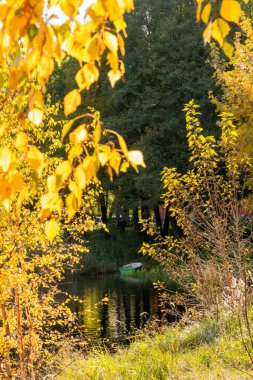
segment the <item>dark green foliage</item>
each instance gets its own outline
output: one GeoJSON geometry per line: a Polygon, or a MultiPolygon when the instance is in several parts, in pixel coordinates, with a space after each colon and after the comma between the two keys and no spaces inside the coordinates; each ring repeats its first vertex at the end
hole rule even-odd
{"type": "Polygon", "coordinates": [[[184,116],[182,110],[185,103],[194,98],[200,103],[203,114],[203,123],[208,131],[215,124],[213,109],[208,99],[208,91],[214,88],[214,82],[211,78],[212,73],[209,65],[205,63],[208,57],[208,48],[203,46],[201,30],[196,25],[194,21],[195,13],[195,1],[159,0],[155,2],[148,0],[136,2],[136,8],[134,13],[128,17],[128,39],[126,45],[126,79],[125,83],[118,84],[114,90],[104,85],[100,89],[99,98],[104,100],[101,110],[105,117],[109,127],[114,128],[124,135],[132,147],[143,150],[147,166],[139,175],[132,175],[130,180],[128,174],[119,180],[122,196],[134,194],[132,201],[138,200],[152,208],[160,197],[160,173],[164,166],[177,166],[183,171],[187,169],[186,164],[188,155],[185,128],[184,116]]]}
{"type": "MultiPolygon", "coordinates": [[[[145,205],[152,209],[158,201],[161,193],[160,174],[164,166],[176,166],[182,171],[187,169],[188,154],[185,127],[185,122],[182,109],[187,102],[193,98],[200,104],[203,115],[202,123],[208,132],[215,124],[214,110],[208,99],[208,91],[214,89],[214,83],[210,66],[206,62],[210,48],[203,46],[202,30],[195,22],[195,0],[135,0],[135,11],[127,16],[128,35],[125,60],[126,70],[125,81],[117,84],[115,88],[111,89],[102,64],[102,73],[99,82],[85,94],[84,101],[86,105],[91,105],[100,111],[106,126],[119,132],[125,137],[131,148],[143,150],[147,168],[136,175],[132,170],[112,183],[105,186],[114,191],[119,203],[126,204],[131,208],[138,204],[145,205]]],[[[70,58],[56,73],[51,83],[52,90],[61,96],[71,89],[68,82],[68,73],[72,71],[75,64],[70,58]]]]}

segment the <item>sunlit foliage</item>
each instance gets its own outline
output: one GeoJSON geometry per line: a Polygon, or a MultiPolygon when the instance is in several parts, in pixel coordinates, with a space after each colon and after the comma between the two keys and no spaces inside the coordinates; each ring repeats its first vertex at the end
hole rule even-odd
{"type": "MultiPolygon", "coordinates": [[[[241,313],[243,302],[253,302],[250,295],[251,289],[244,292],[238,288],[251,276],[251,263],[249,259],[252,254],[252,248],[250,226],[252,212],[247,200],[243,199],[243,183],[248,171],[252,169],[252,160],[247,154],[241,155],[237,148],[238,136],[238,130],[229,114],[222,113],[222,123],[221,138],[218,142],[214,137],[205,135],[199,121],[198,106],[192,101],[185,107],[186,115],[188,144],[190,152],[191,169],[184,174],[179,173],[176,168],[165,168],[163,172],[164,198],[166,204],[182,231],[181,236],[174,236],[170,234],[164,238],[159,237],[153,244],[143,244],[142,253],[151,255],[160,262],[171,278],[175,280],[183,291],[172,295],[168,300],[174,304],[189,306],[193,305],[205,312],[219,313],[222,308],[228,307],[230,311],[234,309],[238,311],[239,318],[244,318],[241,313]],[[241,298],[235,301],[236,295],[233,290],[238,289],[241,298]]],[[[157,232],[152,228],[148,232],[155,236],[157,232]]]]}
{"type": "MultiPolygon", "coordinates": [[[[47,83],[56,63],[60,64],[66,55],[74,57],[81,65],[75,77],[78,87],[64,97],[64,110],[66,116],[74,112],[81,103],[81,91],[88,89],[99,78],[99,68],[104,52],[110,69],[108,74],[112,87],[124,72],[124,65],[119,55],[124,55],[124,40],[126,24],[123,18],[125,12],[129,12],[133,7],[132,0],[97,1],[89,5],[82,1],[42,1],[22,1],[17,3],[10,1],[0,4],[0,53],[1,102],[3,113],[10,102],[15,102],[19,123],[13,135],[13,139],[8,148],[2,148],[0,152],[0,183],[0,201],[7,201],[22,190],[25,176],[18,170],[16,163],[24,160],[30,165],[34,187],[38,188],[40,180],[46,173],[46,160],[40,149],[29,137],[29,130],[33,129],[39,131],[45,119],[44,95],[47,83]]],[[[48,217],[56,210],[60,215],[63,207],[67,208],[69,221],[80,206],[83,192],[101,167],[105,168],[112,180],[113,172],[126,171],[131,164],[136,170],[138,165],[145,166],[141,151],[129,151],[123,138],[116,133],[116,139],[111,138],[113,131],[106,131],[100,120],[98,113],[92,112],[74,118],[64,124],[62,132],[62,141],[71,129],[68,155],[65,161],[55,166],[55,172],[47,179],[47,190],[41,200],[41,215],[42,220],[48,217]],[[69,195],[63,200],[61,193],[64,187],[68,187],[69,195]]],[[[59,229],[56,223],[50,219],[45,232],[52,237],[59,229]]],[[[1,123],[0,129],[3,138],[6,132],[7,124],[1,123]]]]}
{"type": "Polygon", "coordinates": [[[253,73],[253,54],[252,50],[253,42],[253,33],[251,21],[244,16],[240,24],[242,32],[237,32],[235,40],[235,51],[229,62],[224,62],[217,51],[213,49],[213,54],[212,63],[215,69],[215,77],[218,84],[221,88],[222,92],[220,96],[215,96],[211,93],[211,99],[216,106],[219,113],[226,112],[232,114],[235,122],[238,127],[238,147],[242,155],[246,154],[252,157],[252,152],[253,131],[252,127],[253,119],[252,105],[253,99],[252,87],[253,73]]]}
{"type": "Polygon", "coordinates": [[[88,4],[84,1],[46,1],[22,0],[17,2],[12,1],[0,2],[0,138],[0,251],[0,377],[26,379],[34,379],[42,375],[52,356],[62,343],[65,334],[74,320],[66,304],[56,304],[57,284],[67,270],[74,266],[83,251],[83,236],[87,230],[93,229],[94,223],[91,217],[93,201],[99,190],[99,184],[96,175],[100,168],[104,169],[110,178],[131,166],[138,171],[138,165],[145,166],[141,152],[135,150],[129,151],[123,137],[105,128],[98,113],[93,109],[70,120],[59,120],[59,105],[51,106],[46,93],[46,86],[56,64],[60,65],[67,55],[75,58],[81,66],[75,75],[76,88],[65,96],[63,105],[66,118],[75,111],[81,103],[81,92],[88,89],[99,77],[99,69],[102,58],[105,54],[108,65],[108,77],[112,87],[124,74],[123,54],[126,24],[123,15],[133,9],[133,0],[122,0],[98,1],[88,4]]]}
{"type": "Polygon", "coordinates": [[[70,225],[63,222],[67,219],[66,210],[54,214],[54,218],[45,224],[41,217],[41,208],[38,200],[45,191],[48,182],[47,178],[54,170],[61,160],[54,155],[62,148],[59,129],[61,123],[55,121],[59,106],[45,106],[45,122],[35,129],[31,122],[27,122],[25,139],[22,130],[22,120],[20,110],[26,107],[25,102],[17,105],[15,100],[6,102],[3,110],[0,115],[1,125],[5,125],[6,129],[0,141],[0,152],[5,152],[2,156],[1,166],[5,181],[2,185],[6,192],[14,188],[16,193],[3,199],[0,206],[1,219],[0,224],[0,361],[0,377],[11,379],[17,377],[23,379],[34,379],[38,371],[42,374],[44,366],[53,358],[54,352],[61,346],[66,335],[74,326],[74,318],[66,304],[56,304],[57,285],[67,270],[75,265],[81,253],[87,251],[80,243],[80,239],[86,231],[93,228],[93,222],[90,216],[92,200],[96,190],[95,186],[87,187],[81,202],[79,214],[70,225]],[[39,148],[43,153],[43,167],[38,166],[41,161],[27,156],[31,149],[35,150],[39,148]],[[38,185],[33,177],[33,167],[44,170],[46,175],[41,177],[38,185]],[[20,145],[24,151],[28,151],[27,155],[23,153],[23,158],[19,159],[20,145]],[[76,237],[75,241],[69,244],[69,238],[76,237]]]}
{"type": "Polygon", "coordinates": [[[197,6],[197,10],[196,17],[198,22],[201,21],[207,25],[203,33],[204,42],[209,43],[213,38],[217,42],[227,56],[230,57],[233,55],[234,48],[226,39],[231,29],[231,24],[239,24],[241,13],[241,1],[247,4],[250,0],[244,0],[240,1],[234,0],[222,0],[221,2],[217,0],[213,1],[196,0],[197,6]]]}
{"type": "Polygon", "coordinates": [[[56,61],[59,65],[66,54],[77,59],[80,63],[80,69],[76,75],[77,89],[66,96],[65,103],[65,110],[66,114],[73,112],[80,103],[80,92],[98,79],[101,56],[105,51],[110,70],[108,76],[112,85],[124,74],[124,67],[123,62],[119,60],[119,53],[124,56],[124,42],[122,38],[125,34],[126,24],[123,18],[125,12],[133,10],[133,0],[114,0],[106,1],[98,0],[90,4],[86,1],[80,0],[75,1],[71,0],[67,1],[52,0],[48,1],[41,0],[37,1],[31,0],[22,2],[9,1],[0,3],[0,18],[1,22],[0,39],[1,51],[0,62],[3,69],[10,64],[10,56],[14,61],[11,65],[9,84],[9,90],[14,92],[17,88],[21,91],[26,82],[36,80],[41,88],[31,88],[29,105],[33,110],[35,102],[42,107],[43,101],[41,93],[45,91],[45,86],[54,69],[56,61]]]}

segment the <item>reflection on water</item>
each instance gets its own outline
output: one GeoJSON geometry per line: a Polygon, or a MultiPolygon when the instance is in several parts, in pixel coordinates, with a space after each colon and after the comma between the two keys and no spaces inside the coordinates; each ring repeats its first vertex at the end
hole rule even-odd
{"type": "Polygon", "coordinates": [[[131,330],[143,327],[149,317],[160,317],[158,295],[151,282],[128,278],[122,278],[118,275],[101,275],[96,277],[80,276],[74,279],[70,282],[64,284],[64,290],[73,295],[79,296],[84,302],[83,304],[76,303],[71,305],[73,311],[79,312],[82,320],[80,322],[87,338],[111,338],[115,339],[122,338],[128,335],[131,330]],[[109,299],[108,304],[101,301],[106,295],[109,299]]]}

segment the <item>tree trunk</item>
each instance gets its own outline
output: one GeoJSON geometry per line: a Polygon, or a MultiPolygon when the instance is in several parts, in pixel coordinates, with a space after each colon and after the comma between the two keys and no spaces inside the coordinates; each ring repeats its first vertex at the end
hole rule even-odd
{"type": "MultiPolygon", "coordinates": [[[[142,219],[149,219],[150,217],[150,210],[148,206],[144,205],[142,205],[141,208],[141,213],[142,219]]],[[[142,231],[141,230],[141,235],[143,242],[147,242],[149,240],[150,236],[148,235],[146,230],[142,231]]]]}
{"type": "Polygon", "coordinates": [[[108,222],[107,213],[107,206],[104,193],[102,192],[99,196],[101,212],[102,221],[106,226],[108,222]]]}
{"type": "Polygon", "coordinates": [[[169,214],[169,217],[172,229],[172,232],[175,238],[180,238],[184,236],[182,228],[178,226],[177,222],[175,217],[171,216],[171,214],[169,214]]]}
{"type": "Polygon", "coordinates": [[[158,204],[154,207],[154,211],[155,219],[156,226],[160,233],[162,233],[162,222],[159,210],[159,204],[158,204]]]}
{"type": "Polygon", "coordinates": [[[111,222],[112,220],[112,218],[114,207],[115,202],[113,202],[110,209],[109,214],[108,221],[111,222]]]}
{"type": "Polygon", "coordinates": [[[10,355],[10,348],[9,339],[11,338],[11,334],[10,329],[8,318],[5,306],[2,304],[1,303],[1,308],[3,324],[5,328],[6,343],[4,349],[4,363],[7,377],[6,375],[6,377],[8,380],[12,380],[13,379],[11,366],[10,355]]]}
{"type": "Polygon", "coordinates": [[[20,297],[19,290],[16,286],[15,291],[15,309],[17,321],[17,331],[18,349],[19,359],[20,375],[20,379],[23,380],[27,380],[26,372],[24,347],[23,340],[22,318],[22,312],[20,304],[20,297]]]}
{"type": "Polygon", "coordinates": [[[140,234],[139,216],[138,213],[138,207],[135,207],[133,210],[133,222],[134,228],[137,234],[140,234]]]}
{"type": "Polygon", "coordinates": [[[122,215],[123,213],[123,220],[125,220],[128,224],[129,222],[129,209],[126,207],[124,207],[123,210],[122,215]]]}
{"type": "Polygon", "coordinates": [[[166,207],[165,212],[165,216],[163,225],[161,234],[163,238],[164,237],[167,236],[169,232],[170,217],[170,213],[169,212],[168,207],[166,207]]]}

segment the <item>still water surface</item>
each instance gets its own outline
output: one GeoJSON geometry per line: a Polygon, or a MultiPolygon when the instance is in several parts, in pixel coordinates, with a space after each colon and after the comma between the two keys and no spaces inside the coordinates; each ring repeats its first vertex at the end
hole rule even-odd
{"type": "Polygon", "coordinates": [[[63,285],[65,291],[72,295],[78,296],[85,302],[82,304],[74,303],[71,305],[72,309],[80,314],[80,324],[86,337],[93,340],[102,338],[121,339],[129,335],[133,330],[142,328],[150,317],[161,317],[159,305],[158,294],[151,282],[127,277],[121,277],[117,274],[111,275],[100,275],[95,277],[85,276],[79,276],[68,282],[63,285]],[[101,301],[106,295],[109,299],[108,304],[101,301]]]}

